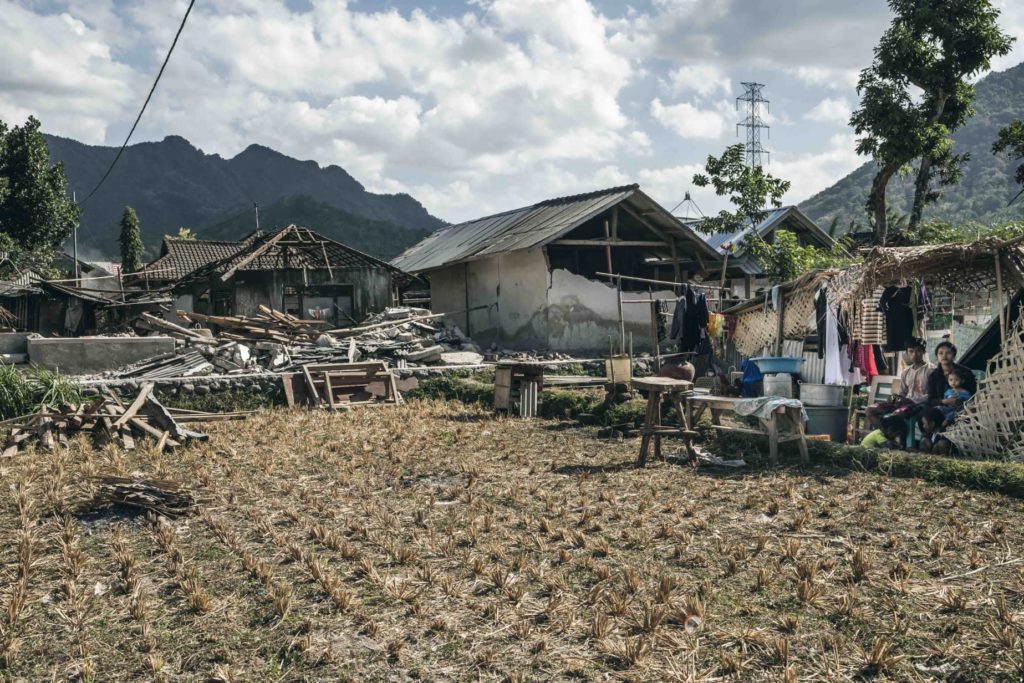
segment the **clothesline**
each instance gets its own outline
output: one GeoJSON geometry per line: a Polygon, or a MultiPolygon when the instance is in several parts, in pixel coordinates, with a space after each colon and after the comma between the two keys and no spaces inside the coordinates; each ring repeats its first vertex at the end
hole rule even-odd
{"type": "Polygon", "coordinates": [[[678,288],[686,286],[696,289],[702,289],[720,292],[724,291],[728,288],[685,282],[664,281],[645,278],[635,277],[602,272],[598,272],[594,275],[601,277],[607,277],[645,283],[666,285],[674,288],[678,288]]]}

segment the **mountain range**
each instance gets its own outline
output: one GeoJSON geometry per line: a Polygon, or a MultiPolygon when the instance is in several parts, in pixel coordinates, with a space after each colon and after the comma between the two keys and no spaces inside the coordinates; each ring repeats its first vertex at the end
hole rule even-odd
{"type": "MultiPolygon", "coordinates": [[[[989,73],[976,84],[976,113],[962,128],[953,134],[956,153],[970,153],[959,185],[941,189],[941,197],[925,209],[924,218],[935,218],[957,223],[975,221],[985,224],[1024,218],[1024,199],[1008,207],[1008,203],[1020,189],[1014,182],[1014,172],[1019,163],[991,153],[991,148],[999,129],[1016,119],[1024,119],[1024,63],[1004,71],[989,73]]],[[[873,161],[869,161],[833,185],[800,204],[800,209],[826,229],[833,220],[837,220],[837,235],[848,231],[852,223],[867,226],[867,215],[864,207],[876,167],[873,161]]],[[[909,212],[913,195],[913,175],[894,178],[889,186],[887,196],[889,208],[903,214],[909,212]]]]}
{"type": "MultiPolygon", "coordinates": [[[[169,136],[160,141],[129,145],[100,189],[84,203],[78,242],[83,254],[118,257],[118,224],[125,206],[132,206],[138,214],[147,256],[157,255],[163,234],[177,234],[179,227],[188,227],[201,238],[238,239],[255,229],[254,201],[259,207],[260,227],[269,228],[296,223],[381,258],[390,258],[445,223],[427,212],[419,202],[407,194],[377,194],[369,192],[343,168],[333,165],[322,167],[315,162],[295,159],[263,146],[253,144],[231,159],[205,153],[180,136],[169,136]]],[[[118,151],[115,147],[93,146],[62,137],[46,135],[52,162],[63,162],[71,189],[80,201],[94,188],[118,151]]]]}

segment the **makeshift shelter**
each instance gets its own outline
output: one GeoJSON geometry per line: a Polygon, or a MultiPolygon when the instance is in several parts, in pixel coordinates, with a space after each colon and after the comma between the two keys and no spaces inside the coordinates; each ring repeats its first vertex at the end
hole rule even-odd
{"type": "Polygon", "coordinates": [[[776,307],[770,295],[745,302],[725,312],[737,316],[733,342],[740,353],[751,355],[767,350],[771,354],[780,354],[787,340],[801,341],[815,332],[814,304],[817,293],[824,285],[829,305],[846,314],[853,323],[851,333],[854,339],[865,341],[865,336],[878,334],[871,319],[876,307],[880,287],[924,283],[930,288],[956,293],[974,293],[987,290],[995,291],[999,304],[996,325],[1001,350],[990,365],[990,375],[984,392],[980,391],[968,405],[972,406],[969,432],[954,432],[957,443],[966,454],[991,455],[1010,452],[1001,449],[1020,435],[1020,412],[1024,407],[1024,364],[1017,365],[1024,346],[1019,337],[1020,323],[1013,325],[1007,320],[1006,291],[1016,292],[1024,287],[1024,238],[1005,240],[988,238],[971,243],[872,249],[861,264],[847,268],[812,272],[778,287],[776,307]],[[1001,404],[1015,401],[1013,409],[1001,404]]]}

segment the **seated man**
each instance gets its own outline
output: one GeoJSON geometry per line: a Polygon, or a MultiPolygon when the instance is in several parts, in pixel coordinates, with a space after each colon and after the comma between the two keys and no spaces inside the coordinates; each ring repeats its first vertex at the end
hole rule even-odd
{"type": "Polygon", "coordinates": [[[925,343],[922,339],[912,339],[906,350],[908,366],[900,376],[900,385],[898,391],[887,401],[868,406],[865,411],[866,421],[869,427],[877,428],[881,426],[882,418],[887,415],[894,414],[906,419],[913,417],[927,406],[929,399],[929,377],[935,368],[924,361],[925,343]]]}
{"type": "Polygon", "coordinates": [[[942,435],[945,424],[945,416],[939,408],[929,407],[922,413],[920,424],[924,436],[918,443],[918,448],[921,452],[946,455],[952,453],[952,443],[942,435]]]}
{"type": "Polygon", "coordinates": [[[860,445],[869,448],[902,449],[906,438],[906,424],[904,419],[894,416],[887,416],[881,420],[881,428],[875,430],[865,436],[860,445]]]}

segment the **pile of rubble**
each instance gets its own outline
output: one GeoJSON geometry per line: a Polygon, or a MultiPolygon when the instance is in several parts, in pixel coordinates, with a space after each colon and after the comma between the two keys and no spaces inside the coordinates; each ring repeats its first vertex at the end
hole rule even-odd
{"type": "Polygon", "coordinates": [[[155,440],[157,450],[172,449],[190,440],[207,440],[206,435],[185,428],[180,423],[186,421],[196,421],[207,415],[190,411],[182,415],[175,415],[152,396],[154,384],[146,383],[131,403],[126,405],[114,394],[108,393],[92,401],[53,407],[44,404],[36,413],[22,418],[11,428],[1,457],[11,457],[31,443],[37,443],[45,450],[52,451],[57,444],[65,444],[78,433],[89,433],[99,442],[113,442],[126,451],[134,449],[138,439],[149,437],[155,440]]]}
{"type": "Polygon", "coordinates": [[[355,327],[332,329],[323,321],[302,319],[262,306],[258,317],[214,316],[178,311],[178,317],[195,325],[214,325],[218,331],[216,335],[208,328],[188,328],[144,313],[140,321],[141,326],[179,339],[184,343],[175,351],[103,374],[104,379],[144,378],[148,379],[197,377],[211,375],[295,372],[310,364],[352,363],[370,359],[385,361],[389,367],[404,368],[443,365],[477,365],[485,360],[479,349],[456,325],[442,319],[446,315],[419,308],[389,308],[355,327]]]}

